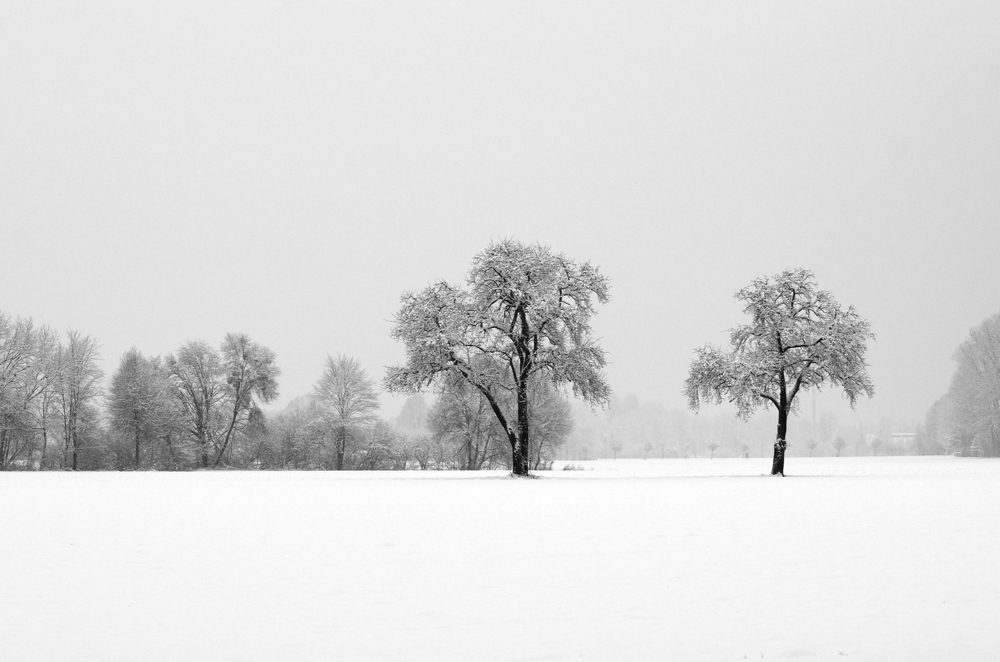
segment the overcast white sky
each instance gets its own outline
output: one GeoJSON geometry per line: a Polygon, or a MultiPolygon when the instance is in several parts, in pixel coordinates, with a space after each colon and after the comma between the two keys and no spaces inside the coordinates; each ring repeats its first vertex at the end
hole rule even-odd
{"type": "Polygon", "coordinates": [[[814,269],[820,286],[869,317],[879,338],[869,353],[878,395],[861,412],[916,420],[948,386],[952,353],[971,327],[1000,308],[1000,2],[555,3],[29,2],[3,1],[0,13],[0,310],[63,329],[71,326],[100,339],[109,376],[129,346],[162,355],[195,338],[218,344],[227,331],[243,331],[278,352],[283,401],[310,391],[327,353],[356,355],[374,378],[403,354],[388,334],[401,292],[441,279],[460,281],[474,254],[499,237],[540,243],[602,267],[614,292],[595,323],[610,356],[609,377],[615,392],[682,408],[681,386],[695,346],[725,340],[724,331],[744,319],[732,295],[754,277],[800,266],[814,269]]]}

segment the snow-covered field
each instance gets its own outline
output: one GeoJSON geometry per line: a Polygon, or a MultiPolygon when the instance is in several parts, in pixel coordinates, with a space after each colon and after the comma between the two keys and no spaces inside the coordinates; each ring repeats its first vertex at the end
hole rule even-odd
{"type": "Polygon", "coordinates": [[[436,473],[356,474],[344,473],[0,474],[0,562],[0,660],[27,660],[722,660],[803,658],[811,660],[997,660],[1000,651],[1000,460],[911,458],[787,458],[788,478],[771,478],[763,460],[626,460],[577,463],[583,470],[546,472],[538,480],[515,480],[499,474],[436,473]]]}

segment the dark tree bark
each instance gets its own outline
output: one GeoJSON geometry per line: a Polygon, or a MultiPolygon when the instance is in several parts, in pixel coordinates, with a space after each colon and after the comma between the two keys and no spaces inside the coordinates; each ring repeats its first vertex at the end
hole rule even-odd
{"type": "Polygon", "coordinates": [[[532,367],[530,355],[522,358],[522,366],[517,383],[517,420],[518,433],[513,440],[512,467],[512,473],[516,476],[528,476],[530,459],[528,397],[527,389],[528,385],[528,377],[532,367]]]}
{"type": "Polygon", "coordinates": [[[774,451],[771,475],[779,475],[784,476],[784,461],[786,446],[786,441],[787,421],[788,413],[786,408],[781,408],[778,413],[778,421],[776,439],[774,446],[774,451]]]}
{"type": "Polygon", "coordinates": [[[134,437],[135,447],[135,466],[136,470],[140,470],[140,450],[141,436],[140,417],[140,413],[137,408],[133,410],[134,437]]]}
{"type": "Polygon", "coordinates": [[[338,471],[343,471],[346,447],[346,429],[343,428],[338,431],[338,436],[336,446],[336,454],[335,469],[338,471]]]}
{"type": "Polygon", "coordinates": [[[48,443],[47,434],[47,428],[43,418],[43,422],[41,430],[42,432],[42,446],[40,459],[39,464],[39,470],[43,470],[45,464],[46,452],[48,443]]]}
{"type": "Polygon", "coordinates": [[[203,436],[199,440],[199,444],[201,448],[201,460],[203,468],[208,468],[210,463],[208,451],[208,441],[203,436]]]}

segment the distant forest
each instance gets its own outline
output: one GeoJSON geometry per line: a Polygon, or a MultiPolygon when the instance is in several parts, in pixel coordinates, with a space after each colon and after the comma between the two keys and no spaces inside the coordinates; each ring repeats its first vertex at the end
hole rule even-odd
{"type": "Polygon", "coordinates": [[[971,330],[968,338],[959,346],[954,355],[956,367],[947,393],[930,408],[923,425],[918,428],[917,439],[921,445],[936,452],[946,452],[958,455],[1000,457],[1000,312],[985,320],[977,327],[971,330]]]}
{"type": "MultiPolygon", "coordinates": [[[[14,319],[0,312],[0,468],[7,470],[186,470],[210,468],[330,470],[474,469],[509,469],[511,458],[506,438],[482,397],[462,381],[443,384],[430,399],[418,394],[407,399],[398,417],[388,420],[379,417],[378,388],[356,360],[344,355],[328,358],[312,393],[294,399],[282,411],[265,413],[264,408],[276,399],[281,375],[273,351],[242,334],[229,334],[218,346],[192,341],[167,356],[147,356],[133,348],[123,355],[109,380],[98,367],[98,340],[76,331],[60,334],[29,319],[14,319]]],[[[544,381],[532,390],[531,469],[547,468],[557,459],[769,456],[774,422],[764,415],[742,424],[729,413],[693,414],[639,401],[635,396],[612,397],[608,409],[593,411],[544,381]]],[[[915,430],[884,418],[874,426],[841,425],[835,415],[823,413],[813,422],[803,415],[788,451],[793,455],[954,454],[1000,456],[1000,314],[977,326],[955,353],[956,369],[949,389],[915,430]]]]}

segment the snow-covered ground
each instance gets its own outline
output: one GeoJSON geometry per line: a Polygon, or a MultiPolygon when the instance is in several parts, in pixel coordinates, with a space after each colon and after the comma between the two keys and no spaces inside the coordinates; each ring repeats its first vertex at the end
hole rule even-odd
{"type": "Polygon", "coordinates": [[[0,474],[0,638],[0,660],[27,660],[722,660],[803,658],[811,660],[1000,660],[1000,461],[954,458],[787,458],[788,478],[765,477],[766,460],[627,460],[574,463],[584,470],[544,472],[538,480],[513,480],[500,474],[428,473],[363,474],[202,472],[183,474],[0,474]]]}

